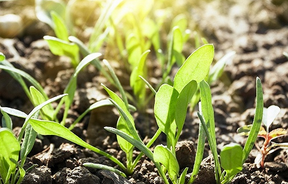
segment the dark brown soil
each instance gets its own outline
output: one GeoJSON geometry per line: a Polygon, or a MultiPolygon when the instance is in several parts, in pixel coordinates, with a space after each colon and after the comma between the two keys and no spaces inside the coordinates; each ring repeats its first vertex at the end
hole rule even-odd
{"type": "MultiPolygon", "coordinates": [[[[244,125],[252,123],[254,114],[256,77],[260,77],[263,86],[264,98],[264,106],[277,105],[282,109],[271,129],[279,127],[288,128],[288,61],[282,52],[288,52],[288,1],[282,0],[262,0],[256,1],[246,0],[238,3],[231,1],[216,1],[201,3],[196,7],[191,8],[191,16],[197,30],[210,42],[216,47],[215,60],[219,60],[222,56],[230,51],[235,51],[236,55],[226,67],[222,77],[211,85],[215,118],[218,149],[231,142],[239,143],[244,146],[246,138],[237,134],[236,129],[244,125]]],[[[125,178],[109,171],[87,168],[81,165],[87,162],[106,164],[115,167],[113,163],[107,159],[61,138],[53,136],[44,136],[42,140],[38,137],[25,165],[25,169],[34,164],[39,166],[28,171],[22,183],[83,183],[87,184],[108,183],[114,183],[161,184],[162,180],[152,162],[145,157],[141,159],[133,174],[125,178]]],[[[54,56],[49,50],[48,45],[42,38],[45,34],[51,34],[50,27],[32,18],[34,16],[29,14],[25,16],[30,22],[20,35],[12,39],[0,38],[0,52],[4,53],[8,61],[16,67],[26,72],[37,79],[50,97],[62,94],[74,70],[71,66],[67,58],[54,56]]],[[[118,146],[115,135],[109,133],[102,128],[106,125],[115,127],[118,117],[117,112],[112,108],[100,108],[90,113],[73,129],[74,133],[91,144],[113,155],[125,163],[125,155],[118,146]]],[[[251,153],[241,172],[233,179],[232,184],[288,183],[288,151],[279,149],[267,157],[264,170],[257,168],[253,162],[258,151],[255,147],[251,153]]],[[[100,84],[110,85],[108,81],[92,66],[88,66],[78,77],[77,90],[74,101],[67,120],[67,126],[71,123],[94,102],[106,98],[106,94],[100,84]]],[[[188,113],[186,122],[178,145],[177,157],[181,169],[189,166],[189,174],[193,167],[195,152],[197,141],[199,121],[196,114],[197,108],[193,114],[188,113]]],[[[21,87],[8,73],[0,70],[0,105],[18,109],[27,113],[33,108],[21,87]]],[[[150,138],[157,129],[151,108],[141,114],[135,113],[136,127],[142,138],[150,138]]],[[[195,183],[215,183],[213,163],[207,146],[200,172],[195,183]]],[[[8,12],[12,8],[13,2],[0,2],[0,15],[8,12]]],[[[13,118],[15,128],[13,132],[18,132],[23,122],[21,119],[13,118]]],[[[117,72],[123,84],[127,84],[125,72],[117,72]]],[[[193,51],[192,40],[184,50],[189,54],[193,51]]],[[[281,142],[288,142],[288,135],[275,140],[281,142]]],[[[32,8],[33,3],[29,1],[26,13],[32,8]]],[[[160,137],[157,143],[164,143],[165,136],[160,137]]],[[[264,140],[259,139],[257,144],[262,145],[264,140]]],[[[135,156],[140,153],[135,150],[135,156]]],[[[122,70],[115,64],[116,69],[122,70]]]]}

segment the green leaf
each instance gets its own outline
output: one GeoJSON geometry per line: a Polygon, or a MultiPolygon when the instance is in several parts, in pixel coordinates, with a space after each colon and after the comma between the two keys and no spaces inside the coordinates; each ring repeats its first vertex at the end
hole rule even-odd
{"type": "Polygon", "coordinates": [[[179,94],[174,88],[169,85],[165,84],[163,84],[159,89],[156,94],[155,99],[154,109],[154,113],[159,129],[167,135],[171,135],[170,134],[174,135],[176,130],[176,126],[173,122],[175,117],[175,112],[177,100],[179,94]]]}
{"type": "Polygon", "coordinates": [[[239,133],[241,135],[248,136],[252,127],[252,125],[246,125],[237,129],[237,133],[239,133]]]}
{"type": "MultiPolygon", "coordinates": [[[[39,105],[47,100],[46,99],[34,86],[31,86],[30,88],[30,92],[33,102],[33,103],[35,106],[39,105]]],[[[52,120],[53,118],[54,111],[52,106],[53,105],[49,104],[47,105],[42,108],[42,112],[44,115],[45,116],[41,118],[52,120]]]]}
{"type": "Polygon", "coordinates": [[[192,97],[195,93],[197,89],[197,85],[196,81],[193,80],[186,85],[180,93],[177,100],[175,112],[175,119],[178,130],[177,133],[177,139],[179,137],[183,127],[187,113],[187,108],[190,102],[192,97]]]}
{"type": "Polygon", "coordinates": [[[67,41],[62,40],[58,38],[50,36],[44,36],[44,40],[46,40],[52,53],[55,55],[63,56],[67,56],[71,58],[71,62],[74,67],[75,67],[78,65],[79,61],[79,50],[78,46],[74,43],[70,43],[67,41]]]}
{"type": "Polygon", "coordinates": [[[0,62],[4,60],[5,60],[5,56],[1,51],[0,53],[0,62]]]}
{"type": "Polygon", "coordinates": [[[204,119],[203,126],[204,129],[207,128],[208,134],[206,133],[208,140],[209,145],[212,152],[215,164],[215,175],[216,181],[219,181],[221,174],[221,169],[218,157],[216,140],[215,127],[214,116],[214,112],[212,104],[212,100],[210,88],[207,82],[203,80],[199,83],[201,102],[202,103],[198,103],[201,105],[201,115],[202,115],[204,119]]]}
{"type": "Polygon", "coordinates": [[[110,127],[104,127],[104,129],[110,132],[122,137],[123,138],[127,141],[129,142],[136,147],[146,155],[149,159],[153,161],[160,175],[163,179],[165,184],[169,184],[169,183],[166,177],[165,178],[165,174],[161,168],[161,167],[159,163],[154,161],[153,154],[143,143],[144,142],[135,139],[127,134],[126,133],[114,128],[110,127]]]}
{"type": "Polygon", "coordinates": [[[96,51],[99,37],[103,32],[103,30],[105,26],[108,22],[113,12],[116,8],[123,0],[112,0],[108,2],[107,2],[104,7],[103,11],[101,12],[100,16],[95,25],[94,28],[93,32],[89,40],[89,45],[88,47],[91,52],[95,52],[96,51]]]}
{"type": "Polygon", "coordinates": [[[134,119],[133,117],[127,108],[125,104],[121,98],[119,96],[104,85],[102,83],[102,85],[111,98],[113,100],[109,100],[113,103],[120,113],[120,114],[124,119],[126,122],[127,129],[125,130],[129,130],[130,134],[130,135],[139,140],[140,140],[139,136],[136,131],[135,126],[134,119]]]}
{"type": "Polygon", "coordinates": [[[126,42],[126,46],[128,54],[128,60],[131,66],[132,71],[135,67],[137,67],[140,60],[139,56],[141,56],[142,52],[140,41],[133,33],[131,33],[128,38],[126,42]]]}
{"type": "Polygon", "coordinates": [[[13,129],[13,125],[12,121],[10,117],[6,112],[1,109],[1,107],[0,107],[2,115],[3,115],[2,118],[2,127],[7,128],[11,130],[13,129]]]}
{"type": "Polygon", "coordinates": [[[242,158],[243,152],[242,148],[239,144],[231,143],[229,144],[224,146],[221,151],[220,156],[221,162],[221,166],[226,172],[228,176],[236,175],[236,174],[242,170],[242,158]]]}
{"type": "Polygon", "coordinates": [[[154,150],[154,152],[153,157],[155,162],[159,162],[168,170],[168,174],[171,180],[173,181],[177,181],[177,177],[179,173],[179,166],[178,162],[176,158],[168,148],[163,146],[164,145],[157,145],[154,150]]]}
{"type": "Polygon", "coordinates": [[[5,107],[0,107],[2,109],[0,110],[8,114],[12,115],[16,117],[25,118],[27,117],[27,114],[19,110],[13,108],[5,107]]]}
{"type": "Polygon", "coordinates": [[[178,180],[178,183],[181,184],[185,184],[185,181],[188,170],[188,167],[186,167],[181,174],[178,180]]]}
{"type": "Polygon", "coordinates": [[[11,161],[10,159],[12,159],[16,161],[18,161],[20,148],[20,145],[16,138],[14,136],[11,130],[10,130],[6,128],[1,128],[0,131],[0,143],[1,141],[0,148],[0,173],[1,177],[4,182],[4,183],[8,183],[11,174],[15,173],[16,169],[16,164],[11,161]]]}
{"type": "Polygon", "coordinates": [[[180,29],[178,28],[180,27],[175,27],[173,30],[173,46],[171,66],[175,63],[176,60],[178,64],[180,67],[183,63],[185,59],[183,55],[182,56],[183,43],[184,45],[182,33],[180,29]]]}
{"type": "MultiPolygon", "coordinates": [[[[126,141],[126,140],[119,136],[117,136],[117,141],[121,149],[127,154],[128,154],[133,151],[134,146],[130,143],[126,141]]],[[[130,131],[125,120],[122,116],[120,116],[117,123],[117,129],[122,131],[128,134],[129,135],[133,136],[130,132],[130,131]]]]}
{"type": "Polygon", "coordinates": [[[125,169],[125,166],[118,160],[116,158],[105,152],[100,150],[97,148],[93,146],[92,146],[84,141],[72,132],[67,128],[55,122],[45,120],[31,119],[30,119],[29,123],[30,123],[33,129],[38,133],[42,135],[53,135],[61,137],[70,141],[81,146],[91,150],[108,158],[111,160],[123,169],[125,169]]]}
{"type": "Polygon", "coordinates": [[[50,12],[53,11],[57,12],[58,15],[60,15],[60,17],[65,18],[66,7],[63,1],[59,0],[36,0],[35,3],[36,15],[39,20],[43,22],[48,24],[51,28],[54,28],[53,20],[52,20],[50,12]]]}
{"type": "Polygon", "coordinates": [[[101,170],[108,170],[113,172],[124,177],[126,177],[125,173],[123,173],[123,172],[119,170],[114,168],[115,167],[111,167],[106,165],[101,164],[89,163],[83,163],[84,166],[87,167],[93,168],[101,170]]]}
{"type": "MultiPolygon", "coordinates": [[[[59,104],[62,105],[62,102],[65,101],[65,109],[63,117],[61,124],[64,125],[65,123],[66,118],[68,114],[68,111],[73,101],[75,93],[77,86],[77,79],[78,75],[83,68],[84,68],[90,63],[97,58],[101,56],[101,53],[93,53],[88,55],[84,58],[83,58],[76,68],[74,73],[66,87],[64,91],[64,93],[67,93],[68,95],[67,97],[63,98],[59,104]]],[[[60,107],[61,106],[58,106],[58,110],[60,107]]],[[[58,112],[56,109],[56,113],[58,112]]]]}
{"type": "Polygon", "coordinates": [[[263,114],[263,96],[262,85],[260,80],[257,76],[256,81],[256,105],[255,114],[252,127],[246,142],[243,151],[243,158],[242,163],[244,163],[249,155],[249,154],[253,147],[258,135],[259,130],[260,130],[263,114]]]}
{"type": "Polygon", "coordinates": [[[194,80],[198,83],[202,81],[207,75],[209,71],[214,55],[214,47],[210,43],[199,48],[189,56],[181,67],[176,74],[174,80],[174,87],[179,93],[190,81],[194,80]]]}
{"type": "Polygon", "coordinates": [[[53,12],[52,10],[51,15],[54,25],[54,31],[57,37],[62,40],[68,42],[69,40],[68,41],[68,36],[69,36],[67,28],[62,18],[54,11],[53,12]]]}
{"type": "Polygon", "coordinates": [[[138,103],[142,103],[145,101],[146,93],[146,87],[144,81],[138,76],[141,76],[145,78],[147,77],[147,73],[146,58],[150,51],[151,50],[147,50],[141,55],[140,60],[138,63],[138,64],[133,70],[130,77],[130,85],[133,89],[133,91],[135,95],[138,99],[138,103]]]}
{"type": "Polygon", "coordinates": [[[34,145],[37,134],[33,129],[29,123],[26,128],[25,133],[24,139],[21,146],[20,156],[21,160],[21,162],[23,165],[25,161],[27,156],[30,152],[32,149],[34,145]]]}

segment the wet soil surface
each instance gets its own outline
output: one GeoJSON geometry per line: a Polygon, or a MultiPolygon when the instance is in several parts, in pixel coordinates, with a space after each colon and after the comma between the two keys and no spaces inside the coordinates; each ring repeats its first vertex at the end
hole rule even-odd
{"type": "MultiPolygon", "coordinates": [[[[264,98],[264,106],[276,105],[280,107],[281,111],[271,128],[288,128],[288,62],[283,52],[288,52],[288,1],[252,1],[246,0],[241,3],[214,1],[192,9],[191,13],[198,28],[209,42],[213,43],[216,49],[215,60],[217,60],[230,51],[235,51],[236,55],[226,66],[223,76],[211,85],[212,96],[215,118],[218,149],[231,142],[239,143],[244,146],[246,138],[236,133],[237,128],[252,123],[254,115],[256,77],[260,77],[263,86],[264,98]]],[[[37,139],[35,145],[28,158],[24,168],[28,168],[34,164],[39,165],[28,171],[22,183],[84,183],[88,184],[105,183],[146,183],[157,184],[163,183],[152,162],[145,157],[141,159],[133,174],[125,178],[109,171],[87,168],[81,165],[87,162],[104,164],[115,167],[114,163],[105,158],[61,138],[53,136],[46,136],[37,139]]],[[[74,70],[71,66],[67,58],[52,55],[46,43],[42,38],[47,32],[48,27],[38,21],[33,24],[36,35],[29,30],[21,36],[13,39],[0,38],[0,51],[4,53],[10,63],[34,77],[43,86],[49,97],[62,94],[74,70]]],[[[117,112],[112,108],[99,108],[89,114],[73,129],[74,133],[89,143],[111,154],[125,163],[125,154],[118,146],[115,135],[109,133],[102,128],[106,125],[115,127],[118,117],[117,112]]],[[[241,172],[231,182],[236,184],[255,183],[288,183],[288,151],[280,149],[267,156],[264,169],[257,168],[253,161],[259,151],[254,147],[241,172]]],[[[67,120],[67,126],[70,124],[94,102],[108,97],[100,84],[110,85],[93,66],[89,66],[78,76],[77,89],[74,101],[67,120]]],[[[198,127],[199,121],[196,114],[197,107],[193,113],[187,113],[187,119],[177,147],[177,157],[181,170],[189,166],[189,174],[193,167],[195,151],[197,145],[198,127]]],[[[20,85],[5,71],[0,71],[0,105],[18,109],[27,113],[33,108],[20,85]]],[[[143,139],[149,138],[157,131],[152,109],[147,109],[146,113],[139,114],[135,113],[136,128],[143,139]]],[[[200,172],[194,183],[215,183],[213,162],[207,145],[200,172]]],[[[21,119],[13,118],[14,126],[14,132],[17,133],[23,122],[21,119]]],[[[288,142],[288,135],[274,141],[281,142],[288,142]]],[[[165,137],[161,135],[156,144],[164,143],[165,137]]],[[[256,145],[263,146],[263,140],[259,139],[256,145]]],[[[134,156],[138,156],[139,152],[135,151],[134,156]]],[[[191,47],[187,52],[192,52],[191,47]]]]}

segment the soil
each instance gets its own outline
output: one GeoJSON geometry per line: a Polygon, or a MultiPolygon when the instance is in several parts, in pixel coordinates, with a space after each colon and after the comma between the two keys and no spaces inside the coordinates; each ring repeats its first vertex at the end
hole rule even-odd
{"type": "MultiPolygon", "coordinates": [[[[190,14],[196,29],[211,43],[215,45],[215,60],[219,60],[223,55],[231,51],[235,51],[236,55],[227,65],[221,78],[211,85],[212,96],[215,118],[218,149],[231,142],[239,143],[244,146],[246,138],[236,133],[236,129],[246,124],[251,124],[253,120],[255,104],[255,87],[256,77],[260,77],[263,86],[264,98],[264,106],[277,105],[281,110],[271,128],[288,128],[288,61],[282,52],[288,52],[288,0],[261,0],[257,1],[247,0],[236,2],[232,1],[216,1],[197,3],[197,6],[190,9],[190,14]]],[[[163,183],[151,161],[143,156],[133,174],[125,178],[109,171],[87,168],[81,165],[87,162],[106,164],[115,167],[113,163],[104,157],[61,138],[53,136],[38,137],[25,165],[25,169],[34,164],[39,165],[28,171],[22,183],[84,183],[88,184],[105,183],[158,184],[163,183]]],[[[55,56],[50,52],[47,43],[42,39],[44,35],[51,34],[51,28],[35,19],[32,1],[26,2],[25,9],[20,14],[25,17],[26,23],[21,33],[12,38],[0,38],[0,52],[3,52],[10,63],[34,77],[44,88],[49,97],[62,94],[74,70],[71,66],[68,58],[55,56]]],[[[115,127],[118,115],[114,108],[99,108],[89,114],[73,129],[74,133],[89,143],[113,155],[125,163],[125,155],[118,146],[115,135],[109,133],[102,128],[106,125],[115,127]]],[[[264,169],[257,168],[253,161],[258,152],[255,146],[244,165],[242,171],[233,179],[232,184],[259,183],[288,183],[288,150],[280,149],[267,156],[264,169]]],[[[100,84],[103,83],[109,86],[109,82],[92,66],[88,66],[78,77],[76,95],[66,123],[67,127],[71,123],[94,102],[108,97],[100,84]]],[[[196,114],[197,107],[193,113],[187,113],[187,118],[177,148],[177,157],[181,169],[188,167],[190,174],[194,163],[195,149],[197,145],[198,127],[199,121],[196,114]]],[[[33,108],[21,87],[8,73],[0,70],[0,105],[18,109],[28,113],[33,108]]],[[[135,113],[136,128],[142,138],[149,138],[157,131],[152,108],[148,108],[145,113],[135,113]]],[[[213,161],[207,144],[200,172],[196,179],[195,183],[215,183],[213,161]]],[[[1,1],[0,6],[0,14],[13,13],[22,5],[1,1]]],[[[126,75],[119,64],[113,62],[113,66],[117,72],[122,84],[128,84],[126,75]]],[[[14,133],[18,132],[24,120],[13,117],[14,133]]],[[[184,53],[191,53],[194,48],[192,40],[184,49],[184,53]]],[[[288,136],[284,136],[274,141],[281,142],[288,142],[288,136]]],[[[164,144],[165,136],[160,136],[157,144],[164,144]]],[[[257,145],[262,146],[263,140],[259,139],[257,145]]],[[[136,150],[134,156],[140,153],[136,150]]],[[[131,90],[127,85],[125,89],[131,90]]],[[[153,102],[149,105],[153,108],[153,102]]]]}

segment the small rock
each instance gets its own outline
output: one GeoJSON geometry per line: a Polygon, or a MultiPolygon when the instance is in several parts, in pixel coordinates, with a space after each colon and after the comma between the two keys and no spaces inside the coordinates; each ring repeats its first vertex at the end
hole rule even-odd
{"type": "Polygon", "coordinates": [[[0,16],[0,37],[7,38],[12,38],[20,34],[23,30],[23,25],[21,17],[17,15],[13,14],[5,14],[7,15],[0,16]]]}
{"type": "Polygon", "coordinates": [[[41,166],[33,169],[27,173],[26,174],[22,182],[20,183],[24,184],[39,183],[52,184],[51,172],[50,168],[49,168],[45,166],[41,166]]]}
{"type": "Polygon", "coordinates": [[[181,169],[187,167],[191,168],[193,167],[196,153],[194,146],[194,143],[191,141],[181,141],[177,143],[176,148],[176,155],[179,165],[181,169]]]}

